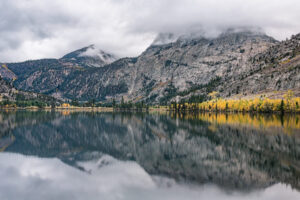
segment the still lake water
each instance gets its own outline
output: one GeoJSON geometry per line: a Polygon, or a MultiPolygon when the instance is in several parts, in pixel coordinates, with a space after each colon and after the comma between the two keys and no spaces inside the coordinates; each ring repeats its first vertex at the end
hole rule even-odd
{"type": "Polygon", "coordinates": [[[194,115],[130,113],[90,113],[50,112],[37,112],[19,111],[17,112],[0,112],[0,200],[7,200],[48,200],[52,199],[73,200],[79,199],[86,200],[123,200],[158,199],[169,200],[209,199],[213,200],[234,199],[251,199],[274,200],[279,199],[300,200],[300,116],[253,115],[245,114],[200,114],[194,115]]]}

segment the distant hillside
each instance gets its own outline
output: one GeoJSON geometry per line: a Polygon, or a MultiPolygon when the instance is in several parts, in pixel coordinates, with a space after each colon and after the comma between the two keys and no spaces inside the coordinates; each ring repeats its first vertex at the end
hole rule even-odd
{"type": "Polygon", "coordinates": [[[0,103],[4,101],[16,102],[17,101],[40,101],[40,102],[49,104],[56,103],[57,101],[55,98],[41,94],[36,94],[38,93],[20,91],[14,88],[13,86],[3,79],[2,79],[0,75],[0,103]]]}
{"type": "Polygon", "coordinates": [[[175,100],[188,99],[194,96],[204,96],[213,91],[218,91],[223,98],[244,98],[267,93],[274,97],[278,94],[282,94],[291,89],[298,95],[300,90],[299,55],[300,50],[299,45],[300,35],[293,36],[290,40],[279,42],[264,34],[250,31],[237,32],[233,31],[228,31],[215,38],[210,39],[199,36],[195,37],[180,37],[176,40],[170,36],[156,41],[137,58],[123,58],[112,62],[115,58],[101,51],[95,50],[94,46],[87,47],[68,54],[60,59],[48,59],[15,63],[3,63],[8,69],[0,71],[1,75],[10,80],[15,79],[14,86],[19,89],[46,94],[63,99],[77,99],[83,101],[94,99],[98,101],[110,101],[114,98],[119,102],[122,98],[126,101],[142,101],[153,104],[160,103],[164,104],[175,100]],[[88,55],[98,55],[98,58],[105,58],[103,62],[92,59],[88,55]]]}

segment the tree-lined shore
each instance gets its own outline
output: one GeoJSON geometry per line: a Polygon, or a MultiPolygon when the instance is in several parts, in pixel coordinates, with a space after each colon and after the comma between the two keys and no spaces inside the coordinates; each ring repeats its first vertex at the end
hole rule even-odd
{"type": "Polygon", "coordinates": [[[170,106],[170,110],[181,111],[210,111],[233,112],[249,112],[272,113],[282,113],[286,112],[293,113],[300,113],[300,97],[294,97],[294,93],[292,91],[288,91],[282,99],[274,99],[266,98],[262,97],[253,99],[240,99],[236,100],[232,99],[226,99],[218,98],[218,94],[215,92],[210,93],[210,100],[199,103],[179,102],[181,103],[172,102],[170,106]]]}

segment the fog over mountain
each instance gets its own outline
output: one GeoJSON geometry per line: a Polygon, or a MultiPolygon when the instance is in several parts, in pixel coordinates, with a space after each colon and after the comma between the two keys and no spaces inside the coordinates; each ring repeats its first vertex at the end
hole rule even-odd
{"type": "Polygon", "coordinates": [[[90,44],[94,44],[105,51],[113,53],[118,57],[131,56],[136,56],[140,54],[152,43],[159,33],[171,33],[176,35],[201,33],[208,37],[214,37],[229,28],[246,27],[260,27],[264,32],[278,40],[282,40],[300,31],[300,11],[300,2],[296,0],[253,0],[249,1],[239,0],[229,0],[225,1],[213,0],[154,0],[150,1],[144,0],[104,0],[100,1],[94,0],[46,0],[42,1],[34,0],[1,0],[0,5],[0,62],[13,62],[50,57],[57,58],[75,49],[79,49],[90,44]]]}

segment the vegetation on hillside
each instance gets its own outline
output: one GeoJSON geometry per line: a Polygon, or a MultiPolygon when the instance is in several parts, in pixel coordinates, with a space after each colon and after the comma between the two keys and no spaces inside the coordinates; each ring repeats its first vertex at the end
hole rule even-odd
{"type": "MultiPolygon", "coordinates": [[[[221,84],[221,77],[217,76],[216,77],[212,79],[206,84],[197,85],[193,85],[192,87],[187,90],[183,91],[178,91],[171,82],[165,90],[164,98],[163,96],[160,100],[160,105],[167,105],[170,100],[171,99],[177,96],[183,97],[195,92],[199,90],[203,90],[204,89],[206,93],[209,93],[213,91],[217,86],[221,84]]],[[[200,95],[198,96],[192,95],[189,100],[189,102],[194,102],[192,103],[201,102],[207,99],[207,96],[205,95],[200,95]]]]}
{"type": "Polygon", "coordinates": [[[171,111],[172,110],[182,111],[186,110],[203,111],[211,111],[234,112],[261,112],[265,113],[278,112],[300,112],[300,97],[294,97],[294,93],[292,91],[288,91],[283,99],[256,98],[248,100],[246,99],[235,100],[225,99],[218,98],[218,93],[214,92],[210,93],[211,100],[203,102],[195,103],[188,103],[184,102],[180,103],[172,102],[170,106],[171,111]]]}
{"type": "Polygon", "coordinates": [[[14,108],[21,107],[19,108],[30,107],[34,107],[43,108],[47,106],[49,106],[51,105],[44,102],[36,100],[37,101],[32,100],[26,101],[19,101],[13,102],[15,101],[4,100],[6,101],[1,101],[0,104],[0,109],[1,107],[8,108],[14,108]]]}

